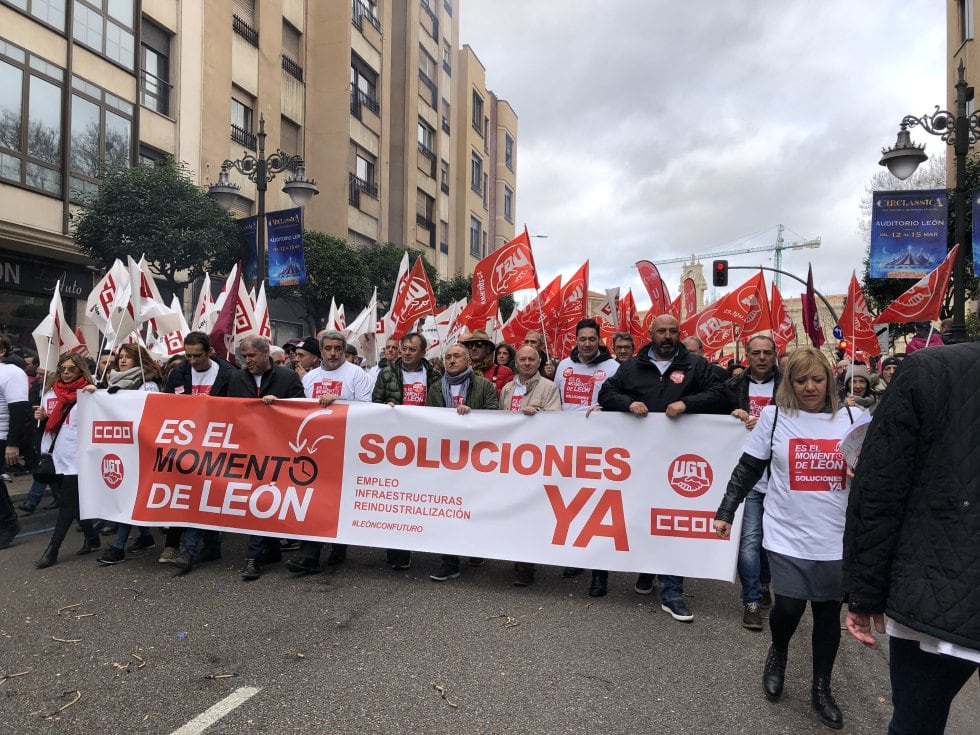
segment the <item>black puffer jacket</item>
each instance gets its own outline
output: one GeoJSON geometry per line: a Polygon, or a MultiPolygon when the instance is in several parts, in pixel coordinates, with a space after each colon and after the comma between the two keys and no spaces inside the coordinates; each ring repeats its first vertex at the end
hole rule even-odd
{"type": "Polygon", "coordinates": [[[646,345],[636,355],[620,365],[615,374],[605,380],[599,392],[598,401],[604,410],[627,412],[632,401],[642,401],[651,412],[664,412],[669,404],[683,399],[687,413],[727,413],[735,407],[730,402],[724,384],[715,377],[705,359],[691,353],[682,345],[678,345],[671,364],[663,376],[649,357],[650,345],[646,345]]]}
{"type": "Polygon", "coordinates": [[[910,628],[966,647],[980,650],[980,427],[980,343],[922,349],[905,359],[883,396],[870,427],[850,493],[844,539],[844,583],[852,612],[885,614],[910,628]]]}

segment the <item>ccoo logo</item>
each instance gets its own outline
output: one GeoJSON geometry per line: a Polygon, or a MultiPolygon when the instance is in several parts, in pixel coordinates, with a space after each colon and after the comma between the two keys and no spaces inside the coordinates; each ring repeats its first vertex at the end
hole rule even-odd
{"type": "Polygon", "coordinates": [[[102,458],[101,469],[102,477],[106,485],[111,489],[117,489],[123,480],[124,472],[122,461],[120,457],[114,454],[107,454],[102,458]]]}
{"type": "Polygon", "coordinates": [[[670,464],[668,470],[668,483],[673,490],[680,495],[687,498],[697,498],[704,494],[710,489],[713,479],[713,472],[709,464],[703,457],[693,454],[685,454],[677,457],[670,464]]]}

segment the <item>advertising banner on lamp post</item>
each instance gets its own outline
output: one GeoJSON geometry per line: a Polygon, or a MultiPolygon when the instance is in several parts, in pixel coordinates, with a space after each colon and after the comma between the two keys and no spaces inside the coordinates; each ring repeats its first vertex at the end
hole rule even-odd
{"type": "Polygon", "coordinates": [[[972,242],[973,264],[973,275],[980,278],[980,232],[978,232],[978,223],[980,223],[980,219],[977,219],[980,208],[980,194],[974,194],[973,199],[973,215],[972,242]]]}
{"type": "Polygon", "coordinates": [[[243,277],[246,283],[254,284],[257,280],[257,238],[258,216],[251,216],[236,220],[245,244],[245,250],[247,254],[247,259],[245,264],[243,277]]]}
{"type": "Polygon", "coordinates": [[[869,277],[874,278],[920,278],[935,269],[947,254],[948,196],[944,189],[911,191],[878,191],[873,194],[869,277]]]}
{"type": "Polygon", "coordinates": [[[738,522],[729,540],[718,539],[711,524],[746,437],[744,427],[727,416],[638,417],[619,413],[541,413],[531,417],[512,411],[475,411],[463,416],[450,409],[336,402],[325,408],[312,401],[214,398],[122,391],[112,396],[100,391],[79,397],[79,476],[82,518],[97,517],[148,526],[185,526],[378,547],[506,559],[575,567],[670,574],[726,580],[734,579],[739,533],[738,522]]]}
{"type": "Polygon", "coordinates": [[[301,286],[306,284],[306,275],[302,228],[302,220],[300,207],[267,214],[268,228],[268,278],[270,286],[301,286]]]}

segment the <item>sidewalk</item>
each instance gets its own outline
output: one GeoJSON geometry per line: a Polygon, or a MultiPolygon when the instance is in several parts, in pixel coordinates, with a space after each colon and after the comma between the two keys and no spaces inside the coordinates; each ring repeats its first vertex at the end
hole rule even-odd
{"type": "Polygon", "coordinates": [[[11,481],[6,483],[9,494],[15,506],[26,497],[33,483],[33,479],[31,475],[26,475],[16,476],[8,472],[11,476],[11,481]]]}

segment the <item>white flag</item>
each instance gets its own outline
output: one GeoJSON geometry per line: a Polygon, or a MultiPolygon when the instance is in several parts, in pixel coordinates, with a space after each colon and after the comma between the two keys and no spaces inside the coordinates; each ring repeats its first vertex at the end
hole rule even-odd
{"type": "Polygon", "coordinates": [[[198,331],[209,334],[213,325],[212,311],[214,303],[211,292],[211,283],[209,274],[205,273],[204,279],[199,297],[193,313],[191,323],[192,331],[198,331]]]}
{"type": "Polygon", "coordinates": [[[81,346],[77,338],[65,319],[60,293],[60,279],[56,284],[49,307],[49,313],[32,333],[39,352],[40,368],[52,373],[56,371],[59,357],[62,353],[74,352],[80,350],[81,346]]]}

